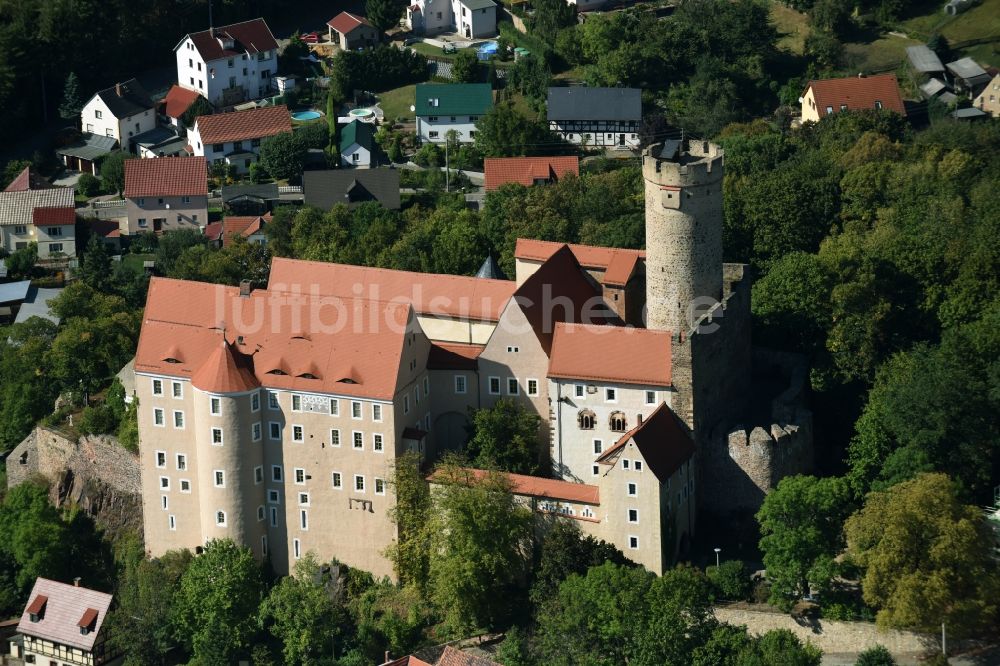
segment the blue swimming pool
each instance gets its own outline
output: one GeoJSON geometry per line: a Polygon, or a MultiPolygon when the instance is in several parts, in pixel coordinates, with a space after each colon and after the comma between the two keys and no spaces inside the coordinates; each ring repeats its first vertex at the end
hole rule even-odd
{"type": "Polygon", "coordinates": [[[291,118],[297,121],[305,121],[316,120],[322,116],[321,112],[314,110],[306,110],[302,111],[296,111],[291,114],[291,118]]]}

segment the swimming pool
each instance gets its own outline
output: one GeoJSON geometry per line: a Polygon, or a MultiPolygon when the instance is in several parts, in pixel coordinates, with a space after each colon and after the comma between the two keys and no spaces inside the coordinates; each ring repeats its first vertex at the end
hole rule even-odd
{"type": "Polygon", "coordinates": [[[316,110],[306,110],[302,111],[296,111],[291,114],[291,119],[298,121],[306,121],[315,120],[321,117],[322,113],[316,110]]]}
{"type": "Polygon", "coordinates": [[[361,119],[370,117],[374,115],[374,111],[369,108],[357,108],[349,111],[349,115],[353,117],[361,119]]]}

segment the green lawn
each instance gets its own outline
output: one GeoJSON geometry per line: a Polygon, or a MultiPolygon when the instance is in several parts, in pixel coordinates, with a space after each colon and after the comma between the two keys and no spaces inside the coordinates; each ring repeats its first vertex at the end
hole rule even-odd
{"type": "Polygon", "coordinates": [[[878,72],[892,70],[906,60],[905,47],[920,44],[920,41],[887,34],[883,35],[871,43],[848,43],[844,45],[844,49],[846,64],[846,70],[851,73],[858,72],[878,72]]]}
{"type": "Polygon", "coordinates": [[[810,31],[808,15],[794,10],[778,2],[771,2],[770,15],[772,21],[782,36],[778,43],[779,48],[785,49],[800,56],[804,51],[804,42],[810,31]]]}
{"type": "Polygon", "coordinates": [[[383,110],[385,118],[390,121],[394,121],[399,118],[413,119],[414,114],[409,108],[415,104],[415,84],[412,84],[378,94],[379,105],[383,110]]]}
{"type": "Polygon", "coordinates": [[[154,254],[135,254],[129,253],[123,255],[121,260],[122,264],[126,266],[133,272],[142,272],[144,268],[143,265],[144,261],[152,261],[154,258],[154,254]]]}
{"type": "Polygon", "coordinates": [[[942,34],[952,43],[991,37],[1000,39],[1000,0],[982,0],[982,2],[969,10],[954,17],[950,17],[944,14],[940,6],[936,6],[934,12],[905,21],[900,28],[917,39],[929,39],[931,35],[938,32],[942,34]]]}
{"type": "Polygon", "coordinates": [[[456,54],[446,54],[440,47],[434,46],[421,42],[417,42],[409,45],[412,50],[427,56],[432,56],[439,59],[452,60],[456,57],[456,54]]]}

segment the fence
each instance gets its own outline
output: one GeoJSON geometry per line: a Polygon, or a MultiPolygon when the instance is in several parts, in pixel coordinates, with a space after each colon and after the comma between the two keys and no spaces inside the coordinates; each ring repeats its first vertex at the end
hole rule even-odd
{"type": "Polygon", "coordinates": [[[279,186],[278,190],[280,194],[300,194],[303,190],[301,186],[279,186]]]}
{"type": "Polygon", "coordinates": [[[125,200],[105,200],[103,201],[99,201],[91,202],[91,207],[95,209],[104,209],[120,207],[125,207],[125,200]]]}

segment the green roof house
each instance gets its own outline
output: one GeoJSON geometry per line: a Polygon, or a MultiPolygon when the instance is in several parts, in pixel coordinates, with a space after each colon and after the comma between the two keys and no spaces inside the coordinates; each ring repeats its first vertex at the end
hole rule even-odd
{"type": "Polygon", "coordinates": [[[475,125],[479,118],[489,112],[493,105],[493,96],[491,87],[487,84],[417,84],[415,95],[415,113],[417,121],[417,135],[423,141],[443,143],[446,139],[447,133],[453,130],[458,133],[458,140],[463,143],[470,143],[474,140],[476,129],[475,125]]]}
{"type": "Polygon", "coordinates": [[[387,157],[375,140],[375,128],[373,124],[354,120],[342,129],[339,143],[342,166],[367,168],[389,163],[387,157]]]}

